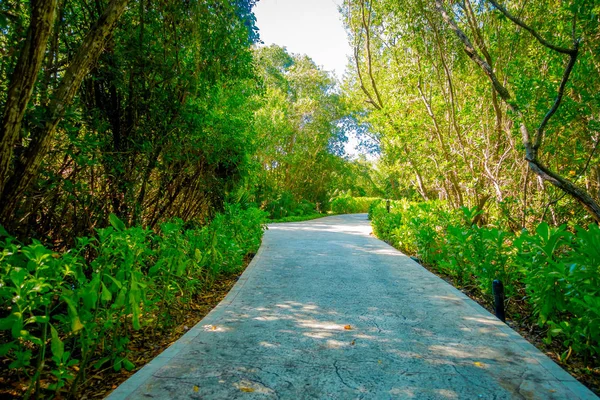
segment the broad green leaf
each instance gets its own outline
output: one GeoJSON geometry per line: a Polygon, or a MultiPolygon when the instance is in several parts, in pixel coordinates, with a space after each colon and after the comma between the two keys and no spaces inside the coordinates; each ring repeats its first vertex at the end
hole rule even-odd
{"type": "Polygon", "coordinates": [[[51,332],[51,349],[53,356],[54,356],[58,359],[62,359],[64,352],[64,344],[60,339],[57,331],[52,324],[51,326],[50,324],[51,332]]]}
{"type": "Polygon", "coordinates": [[[126,227],[124,223],[114,214],[111,213],[109,216],[109,221],[112,226],[118,231],[122,231],[126,229],[126,227]]]}
{"type": "Polygon", "coordinates": [[[127,359],[123,359],[123,367],[128,371],[132,371],[135,367],[135,366],[132,362],[127,359]]]}
{"type": "Polygon", "coordinates": [[[104,302],[109,302],[111,299],[112,301],[112,294],[102,281],[101,286],[102,286],[101,299],[104,302]]]}

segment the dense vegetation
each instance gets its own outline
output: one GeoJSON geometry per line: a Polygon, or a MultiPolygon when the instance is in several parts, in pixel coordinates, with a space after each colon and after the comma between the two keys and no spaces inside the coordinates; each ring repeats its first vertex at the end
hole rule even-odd
{"type": "Polygon", "coordinates": [[[498,278],[505,285],[509,317],[524,325],[533,322],[547,329],[546,341],[550,344],[555,337],[564,347],[561,358],[565,359],[573,353],[592,359],[600,354],[600,299],[598,292],[600,277],[598,270],[600,263],[600,230],[595,223],[586,228],[575,226],[569,230],[566,226],[552,227],[543,221],[530,232],[526,231],[516,234],[497,225],[479,226],[473,222],[480,212],[474,208],[452,209],[442,201],[410,202],[405,200],[392,202],[389,213],[382,201],[371,206],[370,214],[375,234],[408,254],[416,255],[421,262],[453,280],[459,287],[467,289],[475,288],[487,304],[492,304],[492,281],[498,278]]]}
{"type": "Polygon", "coordinates": [[[63,253],[56,253],[37,241],[23,247],[5,233],[1,234],[3,252],[0,258],[0,302],[10,305],[10,315],[0,319],[0,329],[7,331],[0,349],[0,355],[11,362],[6,366],[23,377],[30,377],[26,398],[34,391],[39,394],[41,387],[56,394],[64,387],[74,396],[79,384],[87,382],[88,376],[107,366],[118,372],[121,368],[130,370],[135,367],[129,343],[135,331],[144,328],[144,334],[150,337],[177,322],[187,310],[192,299],[204,291],[219,273],[236,271],[241,267],[246,256],[257,251],[262,233],[263,212],[254,208],[243,210],[238,206],[226,206],[224,214],[217,214],[210,224],[200,227],[175,219],[161,224],[157,232],[139,227],[128,227],[112,213],[109,217],[110,227],[98,229],[96,237],[78,237],[76,246],[63,253]]]}
{"type": "Polygon", "coordinates": [[[142,1],[115,0],[108,3],[96,2],[93,7],[87,2],[42,1],[32,0],[29,4],[6,2],[2,5],[12,17],[5,19],[7,34],[0,39],[8,62],[2,63],[1,98],[5,110],[2,131],[2,161],[0,174],[2,186],[2,225],[18,237],[45,237],[56,245],[72,245],[75,237],[93,232],[94,228],[106,226],[111,212],[128,224],[139,224],[153,228],[168,218],[202,219],[221,209],[225,194],[246,171],[253,143],[251,120],[255,105],[250,99],[258,89],[253,67],[250,45],[256,38],[250,11],[253,1],[162,2],[153,4],[142,1]],[[23,35],[37,29],[36,12],[40,3],[54,3],[46,18],[50,21],[47,43],[34,43],[40,34],[23,35]],[[31,76],[24,76],[20,71],[32,65],[25,56],[27,47],[37,45],[43,59],[31,76]],[[93,52],[89,43],[101,28],[112,30],[93,52]],[[112,7],[119,7],[118,25],[105,26],[105,14],[113,14],[112,7]],[[22,118],[17,121],[12,114],[17,106],[22,118]],[[69,85],[69,94],[62,95],[64,85],[69,85]],[[82,57],[85,65],[76,64],[82,57]]]}
{"type": "Polygon", "coordinates": [[[318,217],[326,212],[349,213],[371,211],[376,234],[405,251],[418,255],[426,264],[489,297],[491,280],[500,277],[508,288],[511,317],[541,325],[549,340],[559,338],[568,358],[572,350],[596,365],[599,349],[600,206],[600,122],[599,6],[596,1],[499,1],[387,0],[346,0],[341,10],[355,54],[342,84],[307,57],[276,46],[260,46],[252,10],[256,0],[205,0],[152,2],[140,0],[8,0],[0,3],[0,252],[0,366],[13,379],[28,382],[27,395],[75,394],[91,370],[133,368],[128,341],[135,331],[158,332],[173,325],[189,299],[202,293],[220,273],[240,269],[259,245],[265,218],[286,221],[318,217]],[[349,134],[357,136],[364,151],[379,155],[376,163],[363,156],[351,159],[343,153],[349,134]],[[390,210],[376,198],[393,199],[390,210]]]}
{"type": "Polygon", "coordinates": [[[255,114],[254,124],[256,130],[257,150],[254,157],[259,165],[247,182],[249,200],[269,212],[270,216],[277,219],[292,216],[300,216],[328,210],[330,199],[344,189],[363,195],[377,191],[376,185],[369,180],[369,168],[362,168],[359,161],[351,162],[343,158],[347,131],[357,125],[356,119],[338,88],[335,80],[330,73],[320,70],[308,57],[288,54],[285,49],[275,46],[258,48],[255,52],[257,69],[265,90],[261,106],[255,114]]]}
{"type": "Polygon", "coordinates": [[[265,217],[298,219],[323,215],[337,187],[365,194],[376,187],[368,178],[368,165],[343,159],[344,128],[355,123],[333,76],[317,67],[307,56],[291,55],[281,47],[256,47],[258,36],[252,12],[255,0],[216,0],[147,2],[140,0],[73,1],[53,0],[8,1],[0,3],[0,107],[3,111],[0,132],[0,352],[3,382],[25,382],[25,397],[69,393],[74,397],[92,372],[102,369],[134,368],[130,339],[140,329],[152,337],[177,324],[191,299],[202,294],[220,274],[240,269],[259,246],[265,217]]]}
{"type": "Polygon", "coordinates": [[[476,207],[502,216],[515,230],[536,225],[543,220],[555,225],[574,220],[584,224],[599,217],[597,202],[600,197],[598,140],[600,131],[598,116],[600,86],[598,49],[598,3],[594,1],[506,1],[507,10],[494,0],[445,2],[441,0],[399,1],[347,0],[342,8],[354,51],[354,65],[346,83],[347,93],[367,110],[362,119],[378,135],[382,151],[379,169],[396,183],[389,197],[406,196],[415,200],[446,199],[453,208],[476,207]]]}
{"type": "Polygon", "coordinates": [[[573,355],[582,355],[588,373],[600,364],[600,301],[600,232],[598,228],[600,191],[599,118],[600,61],[598,57],[600,5],[595,1],[445,1],[441,0],[393,1],[346,0],[342,9],[354,53],[352,69],[345,82],[345,91],[355,106],[364,105],[357,122],[369,126],[382,152],[375,171],[390,183],[382,187],[387,198],[407,200],[393,203],[389,214],[382,202],[371,209],[375,234],[408,253],[419,257],[425,265],[452,279],[458,285],[490,302],[492,279],[502,279],[508,290],[509,317],[526,326],[537,325],[548,343],[553,342],[566,360],[573,355]]]}

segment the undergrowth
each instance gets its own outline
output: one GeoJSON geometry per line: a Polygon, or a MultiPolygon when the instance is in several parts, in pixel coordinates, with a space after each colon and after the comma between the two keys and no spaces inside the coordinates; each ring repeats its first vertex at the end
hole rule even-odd
{"type": "Polygon", "coordinates": [[[369,197],[354,197],[349,193],[343,193],[331,199],[330,204],[331,211],[336,214],[367,213],[369,210],[372,204],[380,202],[382,199],[369,197]]]}
{"type": "Polygon", "coordinates": [[[560,341],[563,348],[561,359],[566,360],[572,353],[577,354],[593,364],[597,364],[600,353],[600,228],[593,223],[587,227],[575,226],[550,227],[545,221],[531,231],[513,232],[494,226],[479,226],[475,223],[478,210],[471,209],[452,210],[442,202],[436,201],[416,203],[404,201],[393,201],[389,213],[383,202],[372,204],[369,214],[376,235],[406,253],[415,255],[425,264],[445,275],[449,276],[462,287],[476,287],[489,303],[492,298],[492,281],[499,278],[504,284],[508,303],[517,301],[527,304],[526,312],[516,312],[508,317],[518,321],[530,320],[546,331],[545,343],[560,341]]]}
{"type": "Polygon", "coordinates": [[[76,247],[62,252],[55,252],[35,240],[28,244],[20,243],[2,229],[0,235],[0,364],[5,373],[16,374],[20,381],[27,381],[29,386],[23,398],[63,395],[74,397],[79,384],[95,371],[110,365],[115,371],[135,368],[128,345],[135,332],[143,328],[147,334],[161,330],[173,323],[173,317],[186,308],[192,298],[202,292],[218,274],[233,272],[242,267],[244,257],[257,251],[263,232],[264,212],[254,208],[244,210],[238,205],[226,205],[225,210],[205,226],[191,226],[178,219],[163,223],[158,232],[138,227],[128,227],[114,215],[109,216],[111,226],[97,230],[97,236],[78,238],[76,247]]]}
{"type": "Polygon", "coordinates": [[[298,222],[311,220],[333,215],[334,214],[314,213],[312,214],[300,215],[284,217],[282,218],[270,220],[267,222],[272,223],[298,222]]]}

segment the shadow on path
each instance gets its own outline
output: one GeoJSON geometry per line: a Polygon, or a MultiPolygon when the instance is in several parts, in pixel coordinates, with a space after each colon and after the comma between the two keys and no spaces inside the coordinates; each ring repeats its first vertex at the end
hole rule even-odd
{"type": "Polygon", "coordinates": [[[232,399],[236,398],[333,399],[596,399],[594,395],[517,334],[459,291],[386,244],[370,235],[371,227],[364,214],[331,217],[299,223],[272,224],[266,233],[259,253],[223,302],[182,338],[113,392],[110,399],[232,399]]]}

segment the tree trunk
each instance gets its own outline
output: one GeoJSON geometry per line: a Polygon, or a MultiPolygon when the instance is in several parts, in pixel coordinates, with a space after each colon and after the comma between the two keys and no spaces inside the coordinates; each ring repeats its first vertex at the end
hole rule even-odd
{"type": "Polygon", "coordinates": [[[512,98],[508,90],[499,81],[491,65],[479,56],[470,40],[444,8],[443,0],[435,0],[436,8],[449,27],[463,44],[464,49],[470,59],[480,67],[490,80],[494,89],[515,115],[518,121],[525,153],[525,160],[528,164],[530,169],[541,179],[552,184],[557,187],[580,203],[599,224],[600,222],[600,204],[585,190],[551,170],[538,159],[539,150],[542,144],[544,136],[544,130],[549,120],[556,112],[560,106],[565,89],[579,52],[579,40],[574,40],[573,48],[563,48],[552,44],[543,39],[538,33],[519,19],[513,16],[495,1],[489,0],[495,7],[514,23],[529,32],[540,43],[544,46],[559,53],[569,55],[569,60],[563,74],[554,103],[532,136],[525,122],[524,116],[520,108],[512,98]]]}
{"type": "Polygon", "coordinates": [[[126,8],[128,0],[112,0],[108,5],[96,23],[84,39],[63,77],[57,89],[49,106],[44,126],[34,133],[31,144],[27,148],[23,157],[19,160],[14,172],[5,186],[1,196],[2,220],[9,218],[12,214],[20,197],[28,188],[36,177],[42,161],[48,150],[52,138],[58,124],[62,118],[66,108],[71,102],[83,79],[88,73],[102,52],[106,40],[112,32],[116,23],[126,8]]]}
{"type": "Polygon", "coordinates": [[[55,18],[57,6],[57,0],[31,0],[31,19],[24,45],[11,78],[0,129],[0,194],[4,189],[9,178],[14,150],[20,136],[21,125],[39,73],[45,54],[48,41],[55,18]]]}

